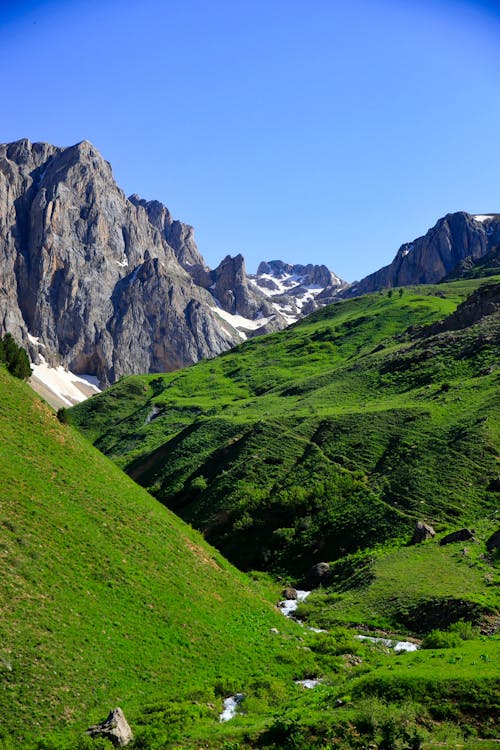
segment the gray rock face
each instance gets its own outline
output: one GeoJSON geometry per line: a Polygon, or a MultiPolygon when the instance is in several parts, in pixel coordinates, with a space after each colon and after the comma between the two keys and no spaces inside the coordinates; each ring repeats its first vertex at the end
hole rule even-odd
{"type": "Polygon", "coordinates": [[[356,296],[381,289],[416,284],[429,284],[439,282],[457,267],[459,263],[467,258],[475,260],[484,256],[500,243],[500,214],[477,218],[465,212],[456,212],[439,219],[435,226],[423,236],[411,242],[402,245],[391,264],[354,283],[341,296],[356,296]]]}
{"type": "Polygon", "coordinates": [[[167,243],[173,250],[177,259],[183,268],[189,272],[190,268],[194,266],[200,266],[208,270],[204,260],[199,252],[194,239],[194,231],[193,227],[173,219],[167,207],[158,201],[147,201],[140,198],[136,193],[129,197],[130,202],[145,209],[151,224],[160,232],[167,243]]]}
{"type": "Polygon", "coordinates": [[[122,747],[127,745],[133,738],[133,734],[121,708],[118,707],[111,711],[106,720],[100,724],[93,726],[86,730],[86,734],[90,735],[94,739],[100,737],[110,740],[114,746],[122,747]]]}
{"type": "Polygon", "coordinates": [[[192,264],[206,267],[196,247],[190,227],[173,221],[167,209],[157,202],[146,203],[135,196],[129,201],[114,182],[110,166],[88,141],[67,149],[24,140],[0,146],[0,331],[8,331],[27,348],[35,361],[40,350],[50,365],[64,364],[76,373],[95,374],[104,385],[125,374],[171,370],[220,353],[241,340],[236,331],[227,323],[223,326],[213,312],[214,300],[208,291],[195,283],[186,269],[192,264]],[[43,349],[36,348],[27,333],[38,338],[43,349]]]}
{"type": "Polygon", "coordinates": [[[173,250],[177,259],[183,268],[191,277],[196,285],[208,291],[226,312],[253,320],[269,317],[273,320],[258,328],[258,335],[285,327],[286,322],[259,291],[250,286],[243,256],[239,254],[234,257],[226,256],[216,269],[210,270],[199,252],[194,239],[194,231],[192,227],[181,222],[173,220],[167,208],[158,201],[144,201],[134,194],[128,199],[136,205],[142,206],[147,212],[150,221],[161,233],[168,244],[173,250]]]}
{"type": "Polygon", "coordinates": [[[249,276],[253,286],[263,293],[278,311],[290,322],[300,319],[335,299],[340,291],[347,288],[347,284],[324,265],[302,264],[291,265],[280,260],[274,260],[267,262],[260,262],[256,274],[249,276]]]}

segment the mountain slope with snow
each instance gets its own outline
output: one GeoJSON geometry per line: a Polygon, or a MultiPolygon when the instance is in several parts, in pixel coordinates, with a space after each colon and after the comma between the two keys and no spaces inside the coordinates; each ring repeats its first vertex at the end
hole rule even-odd
{"type": "Polygon", "coordinates": [[[260,262],[256,274],[248,276],[253,286],[269,299],[277,311],[284,317],[288,324],[293,323],[327,303],[318,301],[318,297],[327,288],[332,290],[332,297],[349,285],[324,265],[304,265],[296,264],[292,265],[279,260],[274,260],[267,262],[260,262]]]}

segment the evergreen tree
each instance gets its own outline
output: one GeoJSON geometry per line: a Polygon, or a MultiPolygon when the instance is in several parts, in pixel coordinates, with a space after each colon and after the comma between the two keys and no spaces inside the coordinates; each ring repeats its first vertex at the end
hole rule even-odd
{"type": "Polygon", "coordinates": [[[30,361],[26,350],[22,347],[17,345],[12,335],[8,332],[0,342],[0,361],[5,363],[9,372],[16,377],[23,379],[28,379],[31,375],[31,370],[30,361]]]}

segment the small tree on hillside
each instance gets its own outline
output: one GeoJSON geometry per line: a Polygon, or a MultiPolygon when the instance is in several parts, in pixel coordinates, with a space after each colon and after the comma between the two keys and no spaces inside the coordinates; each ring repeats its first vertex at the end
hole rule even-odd
{"type": "Polygon", "coordinates": [[[0,340],[0,360],[5,363],[9,372],[16,377],[23,379],[28,379],[31,375],[31,369],[29,357],[25,349],[17,345],[11,334],[7,333],[4,338],[0,340]]]}

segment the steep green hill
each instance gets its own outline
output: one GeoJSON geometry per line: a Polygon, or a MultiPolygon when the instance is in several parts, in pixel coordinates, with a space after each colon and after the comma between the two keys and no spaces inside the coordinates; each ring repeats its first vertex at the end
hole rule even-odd
{"type": "Polygon", "coordinates": [[[409,290],[342,303],[277,336],[249,342],[235,352],[171,375],[129,378],[77,410],[60,414],[61,421],[75,414],[118,461],[189,517],[210,520],[207,532],[244,565],[258,562],[298,573],[318,558],[333,560],[331,587],[313,593],[301,609],[312,625],[325,625],[330,633],[316,633],[284,619],[268,602],[279,597],[279,589],[250,580],[95,449],[69,425],[63,423],[23,384],[0,370],[0,750],[105,750],[82,737],[83,730],[121,704],[136,736],[133,750],[255,750],[283,750],[450,748],[463,745],[472,750],[490,750],[497,735],[499,638],[481,635],[467,623],[457,623],[458,630],[430,634],[428,643],[449,646],[401,655],[382,645],[356,639],[356,633],[392,629],[416,633],[465,618],[496,628],[498,559],[485,553],[484,539],[495,529],[493,479],[498,473],[498,327],[494,287],[479,292],[453,316],[454,308],[478,286],[471,281],[429,291],[409,290]],[[476,538],[465,555],[460,544],[440,547],[436,540],[411,548],[377,542],[410,532],[413,518],[426,516],[441,531],[469,519],[476,521],[476,538]],[[240,715],[225,725],[218,722],[223,698],[238,691],[245,695],[240,715]],[[452,616],[422,623],[424,609],[441,611],[446,602],[452,616]],[[293,681],[317,677],[321,682],[311,691],[293,681]],[[415,492],[433,491],[424,504],[415,492]],[[399,494],[403,475],[410,489],[399,494]],[[399,338],[410,322],[416,327],[399,338]],[[405,474],[401,465],[415,459],[405,474]]]}
{"type": "Polygon", "coordinates": [[[500,283],[493,277],[485,287],[482,279],[379,293],[335,304],[279,333],[246,342],[231,352],[173,374],[126,378],[107,391],[70,411],[70,419],[93,440],[96,446],[169,507],[196,527],[240,568],[268,568],[300,577],[314,561],[334,560],[395,538],[409,540],[416,519],[432,523],[438,532],[481,519],[494,511],[499,500],[490,483],[498,474],[500,439],[499,355],[500,351],[500,283]]]}
{"type": "MultiPolygon", "coordinates": [[[[219,730],[218,716],[224,697],[239,690],[252,695],[252,686],[266,680],[270,691],[279,694],[293,687],[292,678],[302,675],[304,658],[297,648],[298,626],[284,619],[264,597],[260,588],[233,567],[198,535],[126,476],[72,428],[59,423],[54,413],[23,383],[12,377],[0,368],[0,748],[31,747],[29,739],[60,731],[63,736],[80,735],[87,726],[104,718],[112,707],[120,704],[133,727],[147,706],[162,704],[172,739],[198,722],[205,722],[205,734],[219,730]],[[277,625],[286,636],[286,640],[270,631],[277,625]],[[10,745],[4,735],[14,737],[10,745]]],[[[77,742],[39,747],[77,747],[77,742]]]]}

